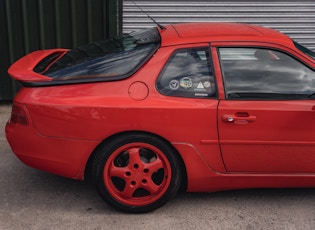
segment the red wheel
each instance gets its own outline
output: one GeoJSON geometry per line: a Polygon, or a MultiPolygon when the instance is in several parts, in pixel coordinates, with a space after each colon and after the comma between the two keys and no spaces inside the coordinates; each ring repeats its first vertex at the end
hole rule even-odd
{"type": "Polygon", "coordinates": [[[121,137],[103,146],[96,161],[96,179],[98,187],[98,191],[105,201],[114,207],[127,212],[146,212],[151,211],[163,205],[175,195],[180,185],[181,175],[176,153],[168,144],[155,137],[141,134],[131,135],[121,137]]]}

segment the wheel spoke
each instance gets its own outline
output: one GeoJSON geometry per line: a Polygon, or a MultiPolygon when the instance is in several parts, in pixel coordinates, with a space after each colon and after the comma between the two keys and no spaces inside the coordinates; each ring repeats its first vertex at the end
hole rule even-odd
{"type": "Polygon", "coordinates": [[[131,148],[128,150],[129,156],[129,164],[134,165],[141,165],[144,163],[141,161],[140,154],[140,148],[139,148],[133,147],[135,148],[131,148]]]}
{"type": "Polygon", "coordinates": [[[129,199],[131,199],[134,193],[139,187],[139,185],[137,184],[133,185],[131,181],[128,181],[123,191],[121,192],[123,196],[129,199]]]}
{"type": "Polygon", "coordinates": [[[143,186],[144,189],[148,191],[151,195],[157,193],[160,188],[160,186],[155,184],[152,180],[147,180],[146,184],[144,185],[143,186]]]}
{"type": "Polygon", "coordinates": [[[124,167],[119,167],[112,165],[109,170],[109,175],[110,177],[114,177],[125,178],[126,176],[127,171],[128,173],[128,168],[124,167]]]}
{"type": "Polygon", "coordinates": [[[146,168],[148,168],[151,174],[151,175],[155,172],[162,168],[164,168],[164,165],[160,158],[157,158],[155,161],[151,162],[146,165],[146,168]]]}

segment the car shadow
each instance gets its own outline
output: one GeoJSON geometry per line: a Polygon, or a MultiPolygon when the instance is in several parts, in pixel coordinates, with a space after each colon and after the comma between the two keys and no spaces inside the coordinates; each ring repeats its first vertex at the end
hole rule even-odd
{"type": "MultiPolygon", "coordinates": [[[[16,185],[11,185],[10,198],[11,201],[10,206],[15,205],[20,209],[22,205],[28,208],[41,209],[49,208],[50,209],[55,209],[59,211],[77,211],[82,213],[107,214],[120,213],[108,205],[101,199],[92,183],[88,181],[79,181],[65,178],[22,166],[24,168],[17,181],[10,181],[16,185]],[[18,200],[20,202],[14,203],[18,200]]],[[[192,207],[197,207],[204,210],[236,207],[244,209],[248,208],[263,207],[271,206],[276,204],[276,206],[296,205],[303,202],[308,202],[308,200],[314,200],[315,196],[315,189],[297,188],[291,189],[251,189],[224,191],[209,193],[195,193],[181,192],[165,206],[154,212],[167,212],[173,210],[192,209],[192,207]]]]}

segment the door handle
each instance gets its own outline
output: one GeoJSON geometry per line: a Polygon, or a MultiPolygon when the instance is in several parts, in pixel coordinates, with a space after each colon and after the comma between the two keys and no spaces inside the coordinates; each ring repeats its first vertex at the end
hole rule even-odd
{"type": "Polygon", "coordinates": [[[239,124],[249,124],[247,123],[256,121],[256,116],[251,116],[247,113],[239,112],[240,113],[232,114],[226,114],[222,116],[223,121],[230,123],[239,124]]]}

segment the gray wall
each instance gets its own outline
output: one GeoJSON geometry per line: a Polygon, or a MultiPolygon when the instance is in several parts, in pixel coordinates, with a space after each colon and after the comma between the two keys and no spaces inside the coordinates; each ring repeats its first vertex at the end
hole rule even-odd
{"type": "Polygon", "coordinates": [[[60,47],[61,48],[72,48],[92,41],[104,39],[118,33],[118,13],[119,1],[95,0],[0,0],[0,97],[0,101],[7,100],[11,100],[18,89],[17,83],[8,76],[7,71],[8,67],[16,60],[26,54],[35,50],[60,47]]]}
{"type": "MultiPolygon", "coordinates": [[[[194,1],[190,0],[161,0],[157,1],[147,0],[136,0],[137,5],[141,7],[161,24],[166,24],[182,22],[236,22],[256,24],[276,29],[288,35],[309,48],[315,51],[315,0],[224,0],[198,0],[194,1]]],[[[123,32],[128,32],[139,29],[154,26],[151,20],[134,5],[133,1],[125,0],[123,3],[123,32]]]]}

